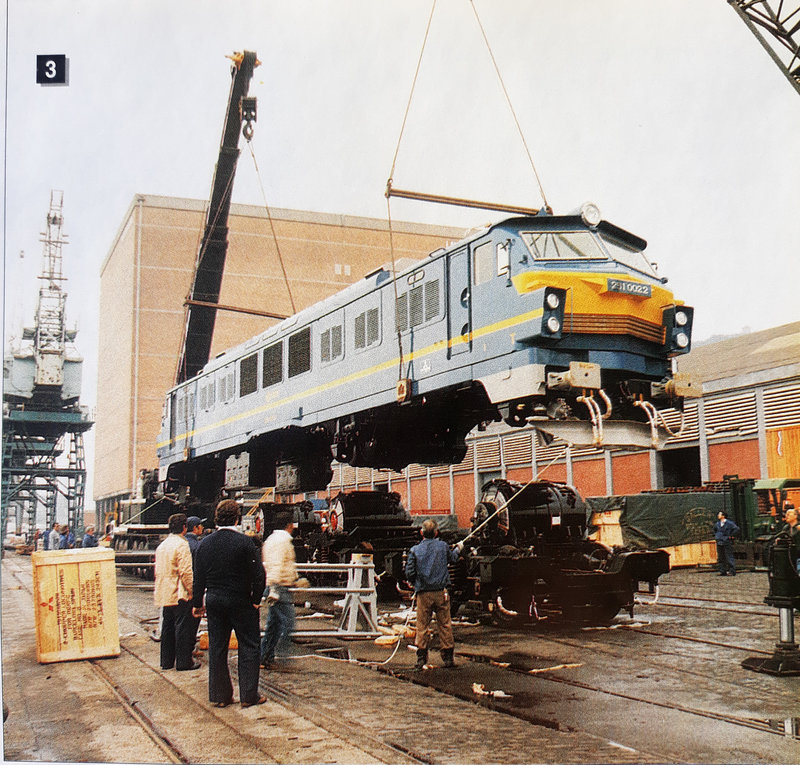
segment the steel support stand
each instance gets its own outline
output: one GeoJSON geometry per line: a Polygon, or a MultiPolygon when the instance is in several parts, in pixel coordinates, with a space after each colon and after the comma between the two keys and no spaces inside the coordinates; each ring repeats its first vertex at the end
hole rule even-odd
{"type": "Polygon", "coordinates": [[[794,637],[794,619],[793,608],[783,606],[779,611],[780,642],[776,643],[775,651],[771,657],[749,657],[742,662],[742,666],[747,669],[777,676],[800,676],[800,651],[794,637]]]}

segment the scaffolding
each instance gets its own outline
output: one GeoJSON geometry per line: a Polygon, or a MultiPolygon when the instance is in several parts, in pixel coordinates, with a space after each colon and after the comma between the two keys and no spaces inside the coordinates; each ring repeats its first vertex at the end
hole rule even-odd
{"type": "Polygon", "coordinates": [[[63,192],[51,191],[46,230],[42,233],[43,251],[41,281],[33,328],[25,328],[17,343],[4,354],[2,473],[0,508],[0,539],[5,540],[10,519],[14,519],[15,531],[21,531],[27,522],[28,532],[33,534],[40,509],[44,510],[45,526],[49,529],[56,520],[58,497],[64,497],[67,525],[78,535],[82,533],[86,477],[86,469],[83,437],[93,424],[88,409],[79,404],[82,360],[71,345],[77,332],[66,328],[65,308],[67,295],[63,288],[62,247],[68,242],[62,231],[63,192]]]}

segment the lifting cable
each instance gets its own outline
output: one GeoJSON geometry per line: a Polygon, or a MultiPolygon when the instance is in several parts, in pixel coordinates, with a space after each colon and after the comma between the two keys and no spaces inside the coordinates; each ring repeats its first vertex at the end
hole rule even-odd
{"type": "MultiPolygon", "coordinates": [[[[391,210],[391,197],[395,196],[478,208],[509,210],[509,206],[484,204],[471,201],[412,192],[405,192],[392,188],[394,174],[401,144],[407,122],[416,85],[436,6],[436,0],[433,0],[405,111],[386,186],[387,214],[391,262],[392,264],[395,306],[398,300],[393,229],[391,210]]],[[[471,7],[499,81],[503,93],[520,137],[543,201],[543,208],[549,212],[553,211],[549,204],[529,147],[486,33],[475,6],[474,0],[470,0],[471,7]]],[[[404,358],[401,331],[397,326],[397,333],[400,359],[399,364],[399,378],[403,378],[403,362],[404,358]]],[[[525,210],[517,210],[517,214],[538,214],[538,210],[525,210]]]]}
{"type": "Polygon", "coordinates": [[[532,156],[506,87],[502,76],[483,26],[479,17],[473,0],[469,1],[484,40],[505,97],[523,144],[542,197],[544,208],[550,209],[543,186],[533,160],[532,156]]]}
{"type": "MultiPolygon", "coordinates": [[[[411,87],[396,146],[387,184],[387,189],[391,187],[392,180],[404,132],[407,122],[420,69],[433,18],[437,0],[433,0],[411,87]]],[[[395,311],[398,303],[397,277],[391,209],[391,198],[387,192],[386,197],[391,262],[392,266],[392,279],[395,302],[395,311]]],[[[395,320],[399,352],[399,362],[398,379],[402,380],[404,376],[403,370],[404,356],[401,330],[397,321],[395,320]]]]}
{"type": "Polygon", "coordinates": [[[266,197],[264,186],[254,151],[253,152],[252,141],[248,138],[247,143],[253,162],[263,201],[276,249],[277,254],[292,310],[294,315],[297,311],[284,262],[280,248],[274,223],[266,197]]]}

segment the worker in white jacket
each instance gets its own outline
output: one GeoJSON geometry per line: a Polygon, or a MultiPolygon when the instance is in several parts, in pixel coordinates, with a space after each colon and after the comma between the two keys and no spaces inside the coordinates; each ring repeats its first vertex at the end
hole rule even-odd
{"type": "Polygon", "coordinates": [[[269,607],[265,629],[260,648],[261,666],[265,668],[279,669],[275,665],[276,649],[280,656],[288,655],[295,622],[295,611],[292,595],[288,590],[297,580],[296,560],[292,535],[293,519],[291,513],[281,512],[276,516],[276,527],[264,543],[262,550],[262,557],[266,573],[267,599],[269,607]]]}

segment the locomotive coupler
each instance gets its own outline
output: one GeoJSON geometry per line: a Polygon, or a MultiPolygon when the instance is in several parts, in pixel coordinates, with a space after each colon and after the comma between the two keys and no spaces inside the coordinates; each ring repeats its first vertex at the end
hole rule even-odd
{"type": "Polygon", "coordinates": [[[749,657],[742,662],[743,668],[778,676],[800,676],[800,652],[794,636],[794,608],[800,608],[800,576],[796,569],[791,540],[788,534],[781,533],[773,539],[768,551],[768,563],[769,593],[764,602],[779,609],[779,632],[780,638],[771,657],[749,657]]]}

